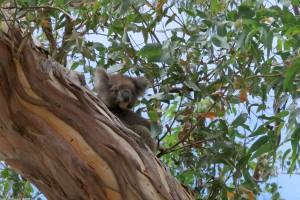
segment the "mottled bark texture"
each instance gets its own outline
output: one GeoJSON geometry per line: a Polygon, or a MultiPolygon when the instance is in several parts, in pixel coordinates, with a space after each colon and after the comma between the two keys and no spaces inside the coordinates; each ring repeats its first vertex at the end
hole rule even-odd
{"type": "Polygon", "coordinates": [[[118,119],[114,117],[99,99],[84,85],[84,81],[75,73],[62,68],[61,65],[50,59],[32,43],[30,39],[23,37],[18,30],[11,28],[2,32],[0,42],[0,156],[9,165],[20,173],[27,179],[36,185],[39,190],[50,200],[71,199],[103,199],[117,200],[121,199],[130,200],[138,199],[142,200],[179,199],[194,199],[170,174],[165,166],[149,151],[140,144],[138,136],[121,124],[118,119]]]}

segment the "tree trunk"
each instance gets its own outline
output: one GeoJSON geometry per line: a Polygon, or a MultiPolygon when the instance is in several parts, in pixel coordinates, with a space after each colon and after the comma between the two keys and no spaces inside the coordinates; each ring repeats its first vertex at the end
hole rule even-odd
{"type": "Polygon", "coordinates": [[[137,135],[125,127],[85,85],[80,76],[76,73],[65,69],[59,64],[47,57],[45,53],[34,46],[29,37],[23,37],[17,29],[11,27],[1,36],[0,45],[0,155],[5,161],[9,165],[30,181],[49,199],[109,199],[113,200],[124,199],[132,200],[137,199],[156,199],[194,199],[171,175],[167,168],[149,151],[143,148],[137,135]]]}

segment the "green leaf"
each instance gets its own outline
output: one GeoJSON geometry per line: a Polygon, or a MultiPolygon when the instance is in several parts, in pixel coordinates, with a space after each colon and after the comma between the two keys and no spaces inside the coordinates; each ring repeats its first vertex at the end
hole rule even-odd
{"type": "Polygon", "coordinates": [[[300,126],[296,126],[298,127],[296,128],[291,136],[292,141],[299,141],[300,139],[300,126]]]}
{"type": "Polygon", "coordinates": [[[121,64],[116,64],[114,65],[109,68],[109,72],[112,73],[117,72],[124,68],[125,67],[121,64]]]}
{"type": "Polygon", "coordinates": [[[93,61],[95,61],[95,57],[94,56],[90,50],[90,49],[84,46],[82,48],[82,55],[87,58],[93,61]]]}
{"type": "Polygon", "coordinates": [[[169,65],[173,63],[174,59],[171,53],[169,52],[164,52],[159,56],[158,55],[157,59],[153,59],[157,56],[152,57],[150,60],[152,61],[163,62],[169,64],[169,65]]]}
{"type": "Polygon", "coordinates": [[[122,36],[122,43],[127,44],[129,43],[128,35],[126,31],[125,30],[122,36]]]}
{"type": "Polygon", "coordinates": [[[153,137],[157,137],[161,132],[162,131],[161,128],[159,124],[155,122],[154,122],[150,124],[151,134],[153,137]]]}
{"type": "Polygon", "coordinates": [[[161,93],[157,93],[148,97],[151,99],[155,99],[165,102],[165,101],[169,101],[169,100],[173,99],[173,95],[171,94],[167,94],[164,92],[159,92],[161,93]]]}
{"type": "Polygon", "coordinates": [[[242,32],[242,33],[238,35],[238,38],[237,43],[238,47],[243,47],[245,43],[245,40],[247,36],[249,33],[248,31],[246,31],[242,32]]]}
{"type": "Polygon", "coordinates": [[[269,143],[266,143],[262,144],[252,156],[251,159],[257,158],[258,157],[266,153],[270,153],[268,152],[273,151],[273,146],[269,143]]]}
{"type": "Polygon", "coordinates": [[[257,131],[254,131],[251,135],[250,133],[249,137],[252,137],[264,134],[268,132],[268,130],[265,126],[265,124],[262,125],[255,130],[257,131]]]}
{"type": "Polygon", "coordinates": [[[228,20],[232,21],[236,21],[237,13],[237,11],[235,10],[231,10],[233,11],[229,11],[227,15],[228,20]]]}
{"type": "Polygon", "coordinates": [[[9,182],[10,181],[6,181],[5,183],[4,181],[3,187],[4,185],[3,192],[1,192],[5,195],[10,191],[8,190],[12,190],[11,189],[9,182]]]}
{"type": "Polygon", "coordinates": [[[217,28],[217,34],[222,37],[225,37],[227,33],[226,25],[224,24],[220,25],[218,25],[217,28]]]}
{"type": "Polygon", "coordinates": [[[212,39],[213,44],[217,47],[221,47],[222,45],[221,46],[221,41],[219,37],[213,36],[212,39]]]}
{"type": "Polygon", "coordinates": [[[296,162],[299,158],[299,141],[297,140],[291,140],[292,151],[292,155],[291,160],[292,158],[292,163],[289,169],[289,173],[290,173],[296,169],[296,162]]]}
{"type": "Polygon", "coordinates": [[[291,65],[292,66],[288,68],[286,72],[286,76],[285,78],[283,87],[284,91],[293,91],[293,85],[294,79],[296,75],[296,74],[300,72],[300,59],[298,59],[291,65]]]}
{"type": "Polygon", "coordinates": [[[162,45],[158,43],[152,43],[145,45],[141,50],[137,52],[137,55],[140,56],[144,57],[149,58],[153,56],[157,56],[161,54],[162,52],[162,45]]]}
{"type": "Polygon", "coordinates": [[[278,38],[277,40],[277,44],[276,48],[278,52],[282,51],[283,49],[283,39],[282,38],[278,38]]]}
{"type": "Polygon", "coordinates": [[[264,2],[264,0],[256,0],[255,3],[254,9],[255,8],[256,9],[260,9],[261,6],[264,2]]]}
{"type": "Polygon", "coordinates": [[[200,89],[194,82],[189,80],[190,81],[184,81],[184,84],[188,87],[192,89],[194,90],[192,91],[202,91],[200,89]]]}
{"type": "Polygon", "coordinates": [[[238,10],[238,17],[241,18],[251,18],[255,16],[255,12],[251,9],[248,7],[244,6],[240,6],[238,10]]]}
{"type": "Polygon", "coordinates": [[[267,58],[269,58],[271,50],[272,50],[273,39],[274,35],[273,37],[273,32],[271,31],[269,31],[267,35],[266,47],[267,49],[267,58]]]}
{"type": "Polygon", "coordinates": [[[243,175],[245,179],[247,184],[248,184],[252,187],[254,188],[258,186],[256,182],[254,181],[253,177],[252,177],[247,169],[244,169],[243,171],[243,175]]]}
{"type": "Polygon", "coordinates": [[[101,52],[106,50],[106,47],[101,43],[97,42],[93,42],[93,46],[97,51],[101,52]]]}
{"type": "Polygon", "coordinates": [[[144,29],[142,29],[142,36],[143,34],[144,43],[147,43],[148,39],[148,34],[149,34],[148,30],[144,29]]]}
{"type": "Polygon", "coordinates": [[[285,23],[292,25],[296,22],[296,18],[295,18],[294,14],[293,14],[289,11],[285,10],[287,11],[283,12],[284,16],[283,18],[285,23]]]}
{"type": "Polygon", "coordinates": [[[285,138],[282,143],[283,144],[287,142],[289,139],[290,141],[291,136],[293,135],[295,131],[298,131],[300,130],[300,127],[298,127],[294,129],[294,131],[292,131],[292,130],[288,132],[288,133],[285,137],[285,138]]]}
{"type": "Polygon", "coordinates": [[[241,171],[245,168],[248,163],[251,156],[251,154],[248,154],[244,156],[237,162],[236,167],[237,169],[241,171]]]}
{"type": "Polygon", "coordinates": [[[148,110],[148,115],[151,121],[156,122],[158,121],[159,117],[159,115],[157,111],[150,110],[149,112],[148,110]]]}
{"type": "Polygon", "coordinates": [[[249,150],[248,150],[247,154],[250,154],[257,150],[263,145],[268,143],[269,141],[269,136],[263,136],[261,137],[253,143],[249,150]]]}
{"type": "Polygon", "coordinates": [[[286,150],[282,157],[282,166],[286,166],[284,164],[286,157],[290,154],[291,150],[292,149],[287,149],[289,150],[286,150]]]}
{"type": "MultiPolygon", "coordinates": [[[[29,2],[30,4],[30,1],[25,1],[19,0],[18,3],[20,5],[23,7],[27,7],[28,5],[29,2]]],[[[3,1],[1,4],[2,6],[3,1]]]]}
{"type": "Polygon", "coordinates": [[[189,38],[188,42],[193,43],[198,43],[206,40],[207,39],[207,35],[200,34],[197,34],[193,35],[189,38]]]}
{"type": "Polygon", "coordinates": [[[205,19],[209,17],[207,13],[199,10],[195,11],[197,12],[197,16],[199,16],[201,18],[205,19]]]}
{"type": "Polygon", "coordinates": [[[176,15],[171,15],[173,16],[167,16],[168,20],[166,22],[165,26],[167,26],[167,25],[175,20],[176,15]]]}
{"type": "Polygon", "coordinates": [[[25,187],[26,191],[30,194],[30,193],[34,192],[34,190],[32,186],[29,182],[25,182],[25,187]]]}
{"type": "Polygon", "coordinates": [[[289,111],[285,110],[281,112],[276,114],[275,117],[279,118],[283,118],[289,115],[289,111]]]}
{"type": "Polygon", "coordinates": [[[234,127],[240,126],[240,125],[245,123],[248,117],[248,114],[244,113],[241,114],[233,121],[231,125],[234,127]]]}
{"type": "Polygon", "coordinates": [[[9,174],[9,168],[4,168],[6,169],[1,170],[1,177],[4,178],[8,178],[9,174]]]}

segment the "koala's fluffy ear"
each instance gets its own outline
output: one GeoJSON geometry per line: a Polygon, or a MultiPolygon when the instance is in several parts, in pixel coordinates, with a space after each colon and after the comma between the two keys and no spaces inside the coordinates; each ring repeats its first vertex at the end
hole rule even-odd
{"type": "Polygon", "coordinates": [[[95,91],[98,93],[104,86],[104,88],[108,88],[109,86],[109,78],[106,72],[103,68],[96,68],[94,79],[95,79],[94,81],[94,85],[95,91]]]}
{"type": "Polygon", "coordinates": [[[137,77],[132,79],[134,80],[136,87],[136,93],[138,96],[142,96],[145,92],[147,88],[148,90],[149,84],[149,80],[148,82],[147,78],[143,77],[137,77]]]}

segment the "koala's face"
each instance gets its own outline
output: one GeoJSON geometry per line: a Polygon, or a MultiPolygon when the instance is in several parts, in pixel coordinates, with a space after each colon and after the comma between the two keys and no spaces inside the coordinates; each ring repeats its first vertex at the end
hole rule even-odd
{"type": "Polygon", "coordinates": [[[108,100],[111,102],[107,103],[113,107],[114,107],[118,106],[123,109],[130,109],[133,107],[137,100],[137,95],[136,86],[132,78],[122,75],[110,75],[109,78],[109,96],[108,100]]]}
{"type": "Polygon", "coordinates": [[[101,98],[104,103],[111,109],[120,109],[127,110],[132,108],[136,102],[139,96],[143,95],[145,91],[148,87],[148,80],[144,77],[138,77],[134,78],[119,74],[107,74],[106,71],[97,67],[95,77],[95,89],[96,87],[98,97],[101,98]]]}

